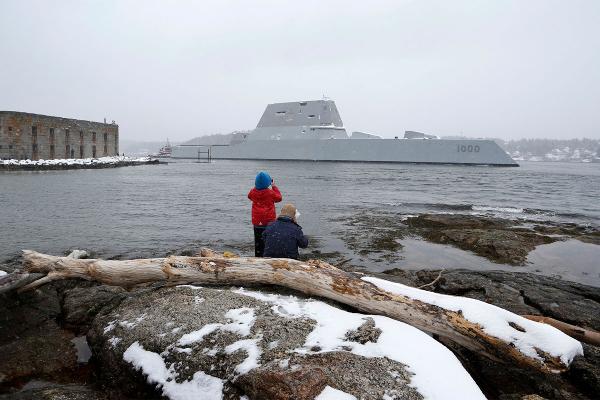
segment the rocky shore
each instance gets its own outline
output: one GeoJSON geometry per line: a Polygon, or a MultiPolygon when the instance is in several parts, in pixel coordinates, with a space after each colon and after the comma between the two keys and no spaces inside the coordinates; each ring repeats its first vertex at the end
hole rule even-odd
{"type": "Polygon", "coordinates": [[[144,165],[156,165],[162,163],[157,159],[153,159],[149,157],[133,158],[120,156],[114,157],[89,158],[85,159],[66,159],[44,160],[33,161],[29,160],[0,160],[0,171],[34,171],[57,170],[84,169],[90,169],[111,168],[144,165]]]}
{"type": "MultiPolygon", "coordinates": [[[[212,390],[227,399],[312,399],[322,394],[350,395],[363,399],[420,399],[425,396],[414,381],[414,367],[390,357],[365,357],[363,351],[382,341],[382,332],[371,317],[365,317],[342,337],[325,336],[337,341],[335,352],[322,343],[310,345],[316,327],[326,327],[328,322],[309,312],[308,299],[286,290],[270,287],[237,288],[225,287],[167,287],[157,284],[131,290],[78,280],[69,280],[50,283],[30,293],[0,293],[0,399],[90,399],[177,398],[182,393],[212,390]]],[[[598,244],[598,232],[592,228],[568,224],[507,221],[489,217],[427,214],[403,218],[393,215],[363,215],[344,220],[349,227],[347,244],[355,250],[390,261],[402,247],[398,239],[410,235],[468,250],[492,260],[521,264],[535,244],[571,239],[598,244]],[[351,230],[376,221],[382,229],[369,230],[367,235],[352,237],[351,230]]],[[[435,292],[478,299],[521,315],[544,315],[587,329],[600,330],[600,288],[523,272],[516,266],[514,271],[490,271],[422,269],[418,270],[391,269],[370,275],[435,292]]],[[[600,391],[600,348],[584,344],[584,356],[577,356],[566,373],[551,375],[488,359],[437,337],[420,354],[432,354],[439,343],[449,348],[488,399],[594,399],[600,391]]],[[[322,256],[349,270],[366,272],[336,252],[316,251],[310,256],[322,256]]],[[[329,319],[339,326],[345,313],[357,315],[351,308],[328,302],[317,302],[334,310],[329,319]]],[[[398,329],[398,345],[416,346],[398,329]]],[[[9,272],[21,264],[17,258],[0,266],[9,272]]],[[[431,362],[431,370],[425,369],[435,382],[436,362],[431,362]]],[[[192,249],[182,249],[176,253],[191,255],[192,249]]]]}
{"type": "MultiPolygon", "coordinates": [[[[159,398],[165,389],[175,397],[179,390],[193,390],[174,384],[205,379],[185,372],[201,371],[220,378],[214,384],[225,393],[224,398],[312,399],[329,385],[366,399],[382,398],[385,393],[389,398],[418,399],[423,397],[409,385],[411,375],[402,364],[383,358],[363,358],[349,351],[323,352],[317,347],[307,349],[307,354],[296,354],[290,351],[301,346],[314,328],[315,321],[308,317],[290,318],[263,298],[256,298],[227,287],[208,288],[192,287],[169,288],[159,286],[127,291],[121,288],[73,280],[49,284],[31,293],[1,295],[0,347],[1,399],[80,399],[159,398]],[[167,354],[161,353],[176,368],[178,379],[172,381],[166,366],[156,377],[135,362],[167,348],[167,354]],[[207,339],[200,348],[189,345],[199,338],[192,328],[199,326],[222,327],[206,331],[207,339]],[[249,367],[259,353],[262,365],[247,375],[235,370],[246,363],[249,367]],[[88,360],[81,356],[87,350],[75,344],[79,341],[90,345],[92,357],[88,360]],[[260,342],[242,338],[244,328],[252,338],[260,331],[260,342]],[[232,309],[239,313],[222,318],[232,309]],[[247,322],[250,316],[254,319],[251,328],[247,322]],[[187,331],[188,342],[181,342],[187,331]]],[[[547,315],[587,328],[600,329],[600,291],[596,288],[523,273],[455,271],[415,271],[390,270],[378,276],[418,287],[436,281],[428,288],[437,292],[476,298],[521,314],[547,315]]],[[[548,375],[490,360],[449,343],[443,343],[451,348],[489,399],[521,399],[534,394],[547,399],[592,399],[600,389],[600,348],[584,345],[585,356],[576,359],[567,373],[548,375]]],[[[377,339],[381,333],[368,320],[346,339],[349,343],[364,344],[377,339]]],[[[251,289],[280,296],[290,293],[269,287],[251,289]]]]}

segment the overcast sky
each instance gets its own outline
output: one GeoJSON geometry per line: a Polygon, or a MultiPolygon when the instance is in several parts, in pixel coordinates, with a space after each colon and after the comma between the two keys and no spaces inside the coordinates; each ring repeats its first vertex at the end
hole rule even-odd
{"type": "Polygon", "coordinates": [[[462,134],[473,137],[499,137],[600,138],[600,0],[575,0],[331,1],[74,1],[0,0],[0,110],[15,110],[93,120],[117,120],[122,139],[149,140],[184,140],[201,135],[255,127],[267,103],[316,99],[325,95],[335,100],[348,132],[358,130],[392,137],[410,129],[443,135],[462,134]]]}

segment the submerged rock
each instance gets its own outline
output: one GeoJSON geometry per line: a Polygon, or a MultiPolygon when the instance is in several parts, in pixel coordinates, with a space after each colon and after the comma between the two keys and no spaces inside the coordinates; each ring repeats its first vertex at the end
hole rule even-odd
{"type": "Polygon", "coordinates": [[[424,214],[414,217],[408,217],[406,223],[413,228],[417,228],[416,232],[428,240],[436,243],[453,245],[464,250],[468,250],[496,262],[517,265],[524,264],[530,251],[539,245],[551,243],[559,239],[555,237],[547,236],[530,230],[512,226],[509,221],[500,219],[465,215],[424,214]]]}
{"type": "Polygon", "coordinates": [[[88,338],[106,381],[121,388],[130,396],[156,396],[160,394],[176,400],[184,390],[187,394],[202,393],[205,399],[216,398],[239,399],[243,394],[255,399],[312,399],[329,387],[363,399],[417,399],[452,392],[463,398],[484,398],[478,388],[451,352],[427,335],[409,326],[388,318],[351,313],[317,301],[299,299],[295,297],[240,290],[225,290],[184,286],[146,292],[127,299],[111,312],[96,317],[88,338]]]}
{"type": "Polygon", "coordinates": [[[336,232],[348,249],[356,255],[377,262],[395,262],[402,259],[403,239],[413,236],[419,236],[430,242],[454,246],[462,250],[469,251],[486,258],[495,263],[515,265],[524,265],[530,252],[538,246],[568,239],[573,239],[592,244],[600,244],[600,232],[595,227],[548,221],[535,221],[524,219],[505,219],[482,215],[460,214],[434,214],[406,215],[400,212],[381,211],[366,208],[332,220],[343,225],[343,229],[336,232]]]}

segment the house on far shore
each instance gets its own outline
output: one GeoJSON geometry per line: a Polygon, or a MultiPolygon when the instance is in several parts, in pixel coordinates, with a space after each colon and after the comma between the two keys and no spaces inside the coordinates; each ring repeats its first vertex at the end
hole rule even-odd
{"type": "Polygon", "coordinates": [[[105,123],[11,111],[0,111],[0,159],[28,159],[32,160],[47,159],[82,158],[95,158],[118,155],[119,149],[119,139],[118,126],[115,122],[105,123]]]}

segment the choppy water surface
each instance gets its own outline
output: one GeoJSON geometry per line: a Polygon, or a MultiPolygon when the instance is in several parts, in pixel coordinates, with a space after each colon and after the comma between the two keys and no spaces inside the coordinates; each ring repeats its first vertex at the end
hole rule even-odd
{"type": "MultiPolygon", "coordinates": [[[[386,164],[236,161],[217,161],[210,164],[175,162],[168,165],[92,170],[1,173],[0,178],[0,225],[2,229],[0,260],[14,256],[23,248],[59,254],[70,248],[90,249],[105,257],[115,256],[160,255],[187,246],[212,245],[218,248],[230,246],[250,253],[253,239],[250,223],[250,202],[245,198],[257,170],[268,170],[284,194],[284,201],[295,203],[302,215],[299,221],[323,252],[335,250],[349,252],[335,233],[344,227],[334,221],[336,217],[365,209],[386,211],[393,210],[407,214],[427,212],[490,213],[505,217],[563,221],[600,226],[600,164],[525,163],[519,168],[506,168],[386,164]]],[[[546,273],[561,273],[570,270],[569,259],[578,264],[571,269],[585,271],[570,278],[600,286],[600,279],[597,262],[600,257],[599,246],[586,247],[586,256],[573,259],[559,256],[569,250],[555,245],[549,253],[539,252],[531,255],[533,268],[546,273]],[[543,271],[540,262],[558,266],[551,271],[543,271]]],[[[407,242],[403,261],[390,265],[367,265],[368,268],[383,270],[391,267],[438,266],[441,257],[457,267],[464,265],[477,269],[477,257],[457,250],[444,258],[444,253],[407,242]]],[[[482,268],[489,269],[491,263],[481,259],[482,268]]]]}

